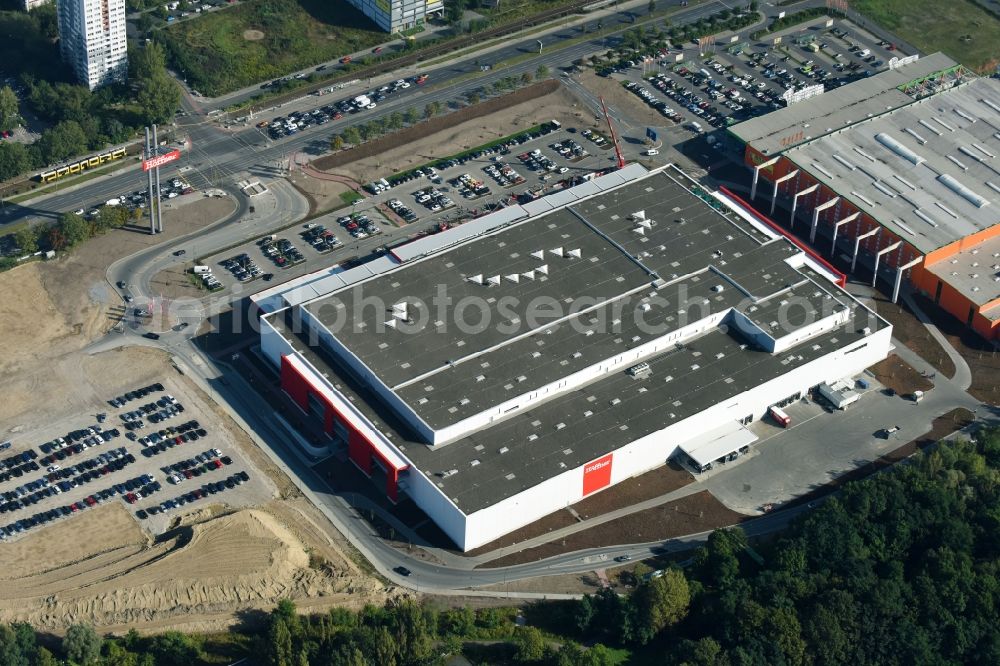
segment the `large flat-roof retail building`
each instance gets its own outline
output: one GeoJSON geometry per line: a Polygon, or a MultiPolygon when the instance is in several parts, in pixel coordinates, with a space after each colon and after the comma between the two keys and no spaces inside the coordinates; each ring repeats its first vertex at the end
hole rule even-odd
{"type": "Polygon", "coordinates": [[[775,196],[792,209],[779,214],[833,255],[837,252],[875,272],[875,279],[886,279],[895,299],[904,277],[944,309],[990,340],[1000,336],[1000,129],[1000,80],[976,77],[945,55],[936,54],[915,60],[895,61],[889,70],[735,126],[730,131],[745,144],[745,162],[753,171],[753,192],[773,210],[775,196]]]}
{"type": "Polygon", "coordinates": [[[261,351],[279,372],[282,389],[305,412],[322,424],[333,448],[381,485],[393,501],[409,496],[461,549],[472,549],[615,484],[662,465],[675,455],[699,470],[735,458],[757,439],[746,425],[806,395],[815,386],[855,375],[888,354],[892,327],[839,287],[835,272],[746,211],[727,208],[725,198],[702,191],[673,167],[652,172],[635,164],[527,204],[513,206],[403,246],[373,262],[342,272],[324,271],[261,294],[261,351]]]}

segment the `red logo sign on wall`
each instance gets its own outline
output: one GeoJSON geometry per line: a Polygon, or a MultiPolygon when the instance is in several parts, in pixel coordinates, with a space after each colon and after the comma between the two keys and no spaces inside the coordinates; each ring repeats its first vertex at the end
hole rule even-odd
{"type": "Polygon", "coordinates": [[[583,495],[585,496],[610,485],[611,481],[612,461],[614,454],[610,453],[585,465],[583,477],[583,495]]]}
{"type": "Polygon", "coordinates": [[[167,153],[153,157],[142,162],[143,171],[148,171],[151,169],[156,168],[177,160],[180,158],[180,151],[175,149],[167,153]]]}

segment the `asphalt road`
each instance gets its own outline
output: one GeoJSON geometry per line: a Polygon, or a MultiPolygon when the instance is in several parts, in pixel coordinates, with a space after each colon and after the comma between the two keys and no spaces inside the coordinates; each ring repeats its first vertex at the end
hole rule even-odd
{"type": "MultiPolygon", "coordinates": [[[[430,75],[430,87],[412,87],[403,93],[388,99],[371,112],[351,115],[273,142],[252,127],[237,131],[222,130],[195,109],[189,99],[183,102],[189,114],[178,119],[176,133],[190,138],[191,145],[179,162],[161,168],[161,178],[172,178],[181,168],[190,168],[182,174],[197,189],[234,183],[242,173],[267,178],[277,175],[279,163],[300,152],[315,157],[327,151],[330,137],[350,125],[356,125],[414,107],[421,109],[429,102],[436,101],[443,106],[471,91],[505,77],[535,72],[540,64],[554,72],[580,58],[615,45],[619,39],[614,36],[581,42],[559,50],[551,48],[560,41],[578,37],[583,33],[577,28],[566,28],[542,37],[549,49],[517,64],[483,73],[479,71],[478,57],[471,55],[458,64],[427,70],[430,75]]],[[[136,167],[126,172],[97,178],[69,191],[60,192],[30,205],[8,205],[1,223],[9,224],[23,220],[56,219],[61,213],[92,205],[143,187],[144,179],[140,169],[136,167]]],[[[511,44],[489,54],[489,62],[496,63],[537,52],[537,38],[532,37],[511,44]]],[[[691,23],[727,7],[725,2],[716,0],[679,12],[672,18],[675,24],[691,23]]],[[[620,14],[604,19],[605,26],[618,22],[624,31],[633,24],[624,16],[620,14]]],[[[315,97],[316,106],[322,106],[338,96],[315,97]]],[[[661,3],[664,8],[678,2],[661,3]]]]}

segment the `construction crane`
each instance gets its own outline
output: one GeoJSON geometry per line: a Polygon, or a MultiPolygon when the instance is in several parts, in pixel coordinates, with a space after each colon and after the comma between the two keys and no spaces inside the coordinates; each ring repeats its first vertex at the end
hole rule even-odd
{"type": "Polygon", "coordinates": [[[604,115],[607,123],[616,154],[617,168],[621,169],[625,167],[626,163],[622,154],[621,147],[618,136],[614,129],[603,97],[599,97],[604,115]]]}

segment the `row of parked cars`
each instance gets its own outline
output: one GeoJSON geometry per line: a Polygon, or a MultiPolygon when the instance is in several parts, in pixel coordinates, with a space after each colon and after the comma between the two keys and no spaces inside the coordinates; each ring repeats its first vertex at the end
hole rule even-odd
{"type": "Polygon", "coordinates": [[[522,176],[510,166],[505,164],[490,164],[483,168],[485,172],[489,175],[502,187],[512,186],[521,184],[525,182],[524,176],[522,176]]]}
{"type": "Polygon", "coordinates": [[[416,214],[401,201],[398,199],[390,199],[387,203],[390,209],[402,218],[405,222],[410,223],[414,222],[417,218],[416,214]]]}
{"type": "Polygon", "coordinates": [[[554,172],[565,173],[569,170],[565,167],[559,168],[557,164],[551,159],[542,153],[541,149],[535,149],[531,151],[517,156],[531,171],[554,172]]]}
{"type": "Polygon", "coordinates": [[[189,442],[197,441],[207,436],[207,431],[199,426],[198,421],[190,421],[178,427],[168,427],[143,438],[144,442],[140,441],[143,445],[143,454],[147,457],[158,455],[170,448],[189,442]]]}
{"type": "Polygon", "coordinates": [[[248,472],[240,471],[221,481],[205,483],[201,487],[165,501],[160,504],[136,511],[136,516],[141,520],[147,519],[149,516],[167,512],[173,509],[234,488],[250,480],[248,472]]]}
{"type": "Polygon", "coordinates": [[[224,260],[220,263],[225,269],[229,270],[234,277],[240,282],[246,282],[256,278],[262,276],[263,272],[253,259],[247,253],[243,253],[224,260]]]}
{"type": "Polygon", "coordinates": [[[50,466],[73,455],[78,454],[87,449],[110,441],[120,435],[118,428],[103,429],[98,424],[84,431],[90,434],[76,441],[66,441],[62,438],[58,438],[51,443],[51,447],[48,453],[38,461],[40,465],[50,466]]]}
{"type": "Polygon", "coordinates": [[[424,205],[430,212],[437,212],[454,206],[454,202],[446,195],[432,186],[424,189],[415,191],[413,195],[417,203],[424,205]]]}
{"type": "Polygon", "coordinates": [[[342,216],[338,218],[338,223],[342,225],[347,232],[354,238],[361,239],[381,233],[381,228],[372,220],[366,215],[362,213],[353,213],[348,216],[342,216]]]}
{"type": "Polygon", "coordinates": [[[176,444],[186,443],[188,441],[194,441],[207,436],[207,429],[200,427],[198,420],[192,420],[175,427],[169,427],[162,429],[157,432],[153,432],[146,436],[138,438],[138,443],[145,448],[157,445],[169,439],[174,439],[176,444]]]}
{"type": "Polygon", "coordinates": [[[144,491],[151,493],[159,489],[159,483],[150,475],[146,474],[102,490],[76,502],[37,513],[31,516],[20,519],[4,526],[0,526],[0,541],[53,521],[96,506],[117,495],[122,495],[128,501],[127,495],[131,493],[135,495],[144,491]],[[130,486],[136,490],[129,490],[130,486]]]}
{"type": "MultiPolygon", "coordinates": [[[[491,191],[489,187],[482,181],[473,177],[471,174],[465,173],[454,179],[450,182],[458,189],[459,194],[468,199],[474,199],[489,195],[491,191]]],[[[419,191],[413,195],[417,197],[417,201],[420,202],[419,191]]]]}
{"type": "Polygon", "coordinates": [[[198,477],[203,474],[232,464],[232,459],[228,456],[223,456],[221,450],[216,448],[208,450],[193,457],[178,462],[163,469],[169,473],[167,480],[177,485],[187,479],[198,477]]]}
{"type": "Polygon", "coordinates": [[[561,128],[561,124],[554,120],[543,124],[537,131],[527,132],[513,137],[501,143],[454,158],[442,159],[428,166],[416,169],[405,174],[390,179],[381,191],[408,182],[428,176],[433,182],[438,170],[442,170],[494,155],[505,155],[510,153],[512,148],[547,135],[561,128]]]}
{"type": "Polygon", "coordinates": [[[0,513],[15,511],[37,503],[46,498],[66,492],[86,484],[135,462],[135,458],[122,447],[105,453],[98,457],[83,461],[65,470],[57,470],[44,477],[32,481],[12,491],[8,491],[3,494],[4,503],[0,503],[0,513]]]}
{"type": "Polygon", "coordinates": [[[165,387],[160,383],[155,383],[148,386],[128,392],[108,401],[110,405],[117,408],[124,407],[128,402],[144,398],[151,394],[163,391],[165,387]]]}
{"type": "Polygon", "coordinates": [[[342,244],[339,238],[331,231],[322,225],[313,223],[306,224],[306,229],[301,235],[304,241],[308,243],[318,252],[325,253],[337,248],[342,244]]]}
{"type": "Polygon", "coordinates": [[[17,453],[0,460],[0,472],[9,472],[30,462],[37,458],[38,454],[32,449],[17,453]]]}

